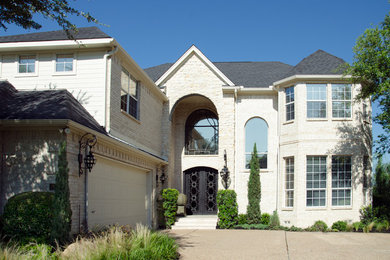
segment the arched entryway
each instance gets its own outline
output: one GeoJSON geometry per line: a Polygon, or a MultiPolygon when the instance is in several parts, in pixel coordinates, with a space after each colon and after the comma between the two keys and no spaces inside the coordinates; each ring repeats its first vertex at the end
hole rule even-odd
{"type": "Polygon", "coordinates": [[[218,171],[215,169],[207,167],[195,167],[184,171],[184,191],[187,196],[187,204],[186,206],[187,214],[194,215],[212,215],[217,214],[216,196],[218,189],[218,171]]]}

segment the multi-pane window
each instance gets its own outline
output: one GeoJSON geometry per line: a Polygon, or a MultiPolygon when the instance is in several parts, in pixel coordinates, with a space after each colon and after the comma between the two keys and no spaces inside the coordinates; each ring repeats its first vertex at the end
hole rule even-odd
{"type": "Polygon", "coordinates": [[[290,87],[285,89],[286,101],[286,121],[292,120],[295,118],[294,107],[294,100],[295,102],[294,93],[294,86],[290,87]]]}
{"type": "Polygon", "coordinates": [[[135,118],[139,119],[138,102],[138,90],[139,86],[138,81],[137,81],[130,75],[128,71],[123,68],[122,67],[121,78],[121,109],[131,115],[135,118]]]}
{"type": "Polygon", "coordinates": [[[56,57],[56,72],[72,72],[73,70],[73,54],[58,54],[56,57]]]}
{"type": "Polygon", "coordinates": [[[327,96],[326,92],[327,86],[326,84],[307,84],[307,118],[326,118],[326,110],[327,96]]]}
{"type": "Polygon", "coordinates": [[[326,179],[327,179],[326,175],[327,171],[326,166],[326,156],[307,156],[306,183],[306,204],[308,207],[317,206],[326,206],[326,179]]]}
{"type": "Polygon", "coordinates": [[[35,73],[35,63],[36,59],[35,55],[24,55],[26,56],[21,56],[19,57],[19,61],[18,72],[21,73],[35,73]]]}
{"type": "Polygon", "coordinates": [[[293,207],[294,205],[294,157],[290,157],[285,159],[285,203],[286,207],[293,207]]]}
{"type": "Polygon", "coordinates": [[[351,101],[352,97],[351,92],[351,85],[349,84],[332,84],[332,116],[335,118],[350,118],[351,116],[351,101]]]}
{"type": "Polygon", "coordinates": [[[332,206],[347,206],[351,205],[351,156],[332,156],[332,206]]]}
{"type": "Polygon", "coordinates": [[[245,128],[245,165],[246,169],[250,169],[250,163],[252,152],[253,152],[254,144],[256,144],[257,150],[257,154],[259,161],[260,169],[266,169],[267,167],[268,140],[268,127],[267,122],[260,118],[252,118],[246,123],[245,128]]]}

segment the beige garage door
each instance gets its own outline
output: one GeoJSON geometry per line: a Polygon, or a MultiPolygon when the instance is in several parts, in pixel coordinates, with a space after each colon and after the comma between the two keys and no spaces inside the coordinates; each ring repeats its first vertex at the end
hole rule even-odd
{"type": "Polygon", "coordinates": [[[97,226],[111,225],[114,224],[124,225],[140,223],[148,225],[150,202],[149,174],[139,169],[120,163],[115,162],[98,156],[97,162],[89,176],[88,185],[88,222],[89,228],[92,229],[97,226]]]}

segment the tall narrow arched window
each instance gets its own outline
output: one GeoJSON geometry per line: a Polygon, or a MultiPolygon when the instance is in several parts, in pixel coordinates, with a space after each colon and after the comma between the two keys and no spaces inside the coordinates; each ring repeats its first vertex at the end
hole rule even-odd
{"type": "Polygon", "coordinates": [[[268,140],[268,126],[265,120],[258,118],[253,118],[246,122],[245,129],[245,166],[248,170],[250,167],[249,163],[255,142],[257,149],[257,153],[259,160],[261,170],[262,169],[266,169],[267,167],[268,140]]]}
{"type": "Polygon", "coordinates": [[[185,154],[193,155],[208,154],[218,154],[218,118],[215,113],[209,110],[203,109],[193,111],[187,119],[185,129],[185,154]]]}

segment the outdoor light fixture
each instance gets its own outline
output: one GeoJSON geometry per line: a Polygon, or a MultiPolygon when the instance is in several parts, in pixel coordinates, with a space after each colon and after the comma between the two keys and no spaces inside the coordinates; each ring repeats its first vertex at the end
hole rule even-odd
{"type": "Polygon", "coordinates": [[[96,136],[90,133],[86,133],[80,138],[79,143],[79,152],[78,156],[79,168],[79,176],[80,176],[85,172],[86,172],[88,169],[90,173],[93,167],[96,163],[96,159],[93,154],[92,149],[95,145],[97,143],[97,139],[96,136]]]}
{"type": "Polygon", "coordinates": [[[165,180],[166,182],[166,177],[164,169],[162,169],[161,172],[160,178],[157,171],[156,176],[156,184],[158,187],[158,183],[160,180],[161,184],[164,184],[165,180]]]}
{"type": "Polygon", "coordinates": [[[228,189],[230,185],[231,182],[229,169],[227,167],[227,157],[226,150],[224,150],[224,158],[225,164],[223,168],[220,172],[220,176],[221,176],[222,183],[225,189],[228,189]]]}

